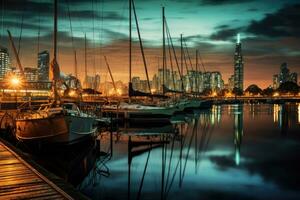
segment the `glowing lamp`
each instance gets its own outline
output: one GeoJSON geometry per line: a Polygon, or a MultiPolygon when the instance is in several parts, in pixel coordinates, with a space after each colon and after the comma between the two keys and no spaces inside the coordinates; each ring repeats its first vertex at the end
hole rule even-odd
{"type": "Polygon", "coordinates": [[[76,96],[76,92],[73,90],[72,89],[69,93],[70,98],[71,97],[75,97],[76,96]]]}

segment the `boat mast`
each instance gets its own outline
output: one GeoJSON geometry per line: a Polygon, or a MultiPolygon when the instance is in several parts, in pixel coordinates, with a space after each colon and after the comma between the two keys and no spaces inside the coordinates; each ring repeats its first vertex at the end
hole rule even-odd
{"type": "Polygon", "coordinates": [[[132,71],[132,4],[131,0],[129,0],[129,88],[128,86],[129,92],[129,102],[131,101],[130,90],[131,86],[132,88],[132,82],[131,84],[132,79],[131,75],[132,71]]]}
{"type": "MultiPolygon", "coordinates": [[[[183,78],[183,47],[182,42],[183,38],[182,40],[182,34],[180,34],[180,38],[181,50],[181,74],[183,78]]],[[[183,91],[185,91],[183,80],[182,78],[182,81],[183,91]]]]}
{"type": "Polygon", "coordinates": [[[75,61],[74,65],[75,69],[74,68],[75,76],[78,80],[78,74],[77,61],[77,57],[76,50],[74,50],[74,60],[75,58],[74,62],[75,61]]]}
{"type": "Polygon", "coordinates": [[[143,45],[140,32],[139,25],[138,21],[135,7],[134,0],[132,0],[132,5],[134,13],[135,20],[136,24],[137,31],[139,39],[140,48],[142,55],[144,66],[145,71],[148,85],[149,93],[151,93],[151,88],[149,78],[147,66],[146,59],[145,57],[143,45]]]}
{"type": "Polygon", "coordinates": [[[107,60],[106,56],[104,56],[105,62],[109,72],[113,85],[115,92],[117,95],[117,90],[115,82],[112,75],[110,67],[107,60]]]}
{"type": "Polygon", "coordinates": [[[199,93],[200,92],[199,89],[199,84],[198,86],[199,82],[198,79],[199,75],[198,64],[198,48],[196,51],[196,65],[195,63],[196,67],[196,82],[197,92],[199,93]]]}
{"type": "Polygon", "coordinates": [[[23,68],[20,61],[18,52],[17,51],[14,43],[13,38],[9,30],[7,30],[9,37],[9,38],[13,51],[15,55],[19,70],[20,70],[22,77],[23,78],[25,78],[25,76],[23,68]]]}
{"type": "Polygon", "coordinates": [[[165,9],[166,8],[162,7],[162,25],[163,41],[163,85],[162,83],[163,90],[163,94],[165,94],[165,74],[166,62],[166,58],[165,43],[165,9]]]}
{"type": "Polygon", "coordinates": [[[59,79],[59,76],[58,78],[60,72],[59,71],[57,60],[57,22],[58,4],[58,0],[54,0],[54,25],[53,42],[53,53],[52,70],[52,75],[53,75],[52,79],[53,83],[52,88],[54,96],[54,100],[56,104],[57,103],[58,97],[57,88],[57,79],[59,79]]]}
{"type": "Polygon", "coordinates": [[[54,46],[53,59],[55,62],[57,59],[57,11],[58,13],[57,8],[58,10],[57,5],[57,1],[59,0],[54,0],[54,31],[53,44],[54,46]]]}
{"type": "Polygon", "coordinates": [[[87,42],[86,33],[85,36],[85,50],[84,48],[85,52],[84,50],[85,54],[84,52],[85,60],[85,78],[84,83],[85,81],[85,86],[87,89],[87,42]]]}

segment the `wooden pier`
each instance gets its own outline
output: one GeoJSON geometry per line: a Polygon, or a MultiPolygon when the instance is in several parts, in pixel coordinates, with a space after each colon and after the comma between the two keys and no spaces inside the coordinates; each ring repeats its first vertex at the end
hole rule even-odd
{"type": "Polygon", "coordinates": [[[8,147],[0,140],[0,199],[74,199],[66,193],[46,177],[40,173],[17,154],[8,147]]]}

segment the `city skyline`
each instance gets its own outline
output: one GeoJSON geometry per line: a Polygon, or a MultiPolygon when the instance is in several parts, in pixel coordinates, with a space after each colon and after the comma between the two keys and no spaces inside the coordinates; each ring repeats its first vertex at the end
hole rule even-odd
{"type": "MultiPolygon", "coordinates": [[[[154,1],[148,2],[136,1],[137,13],[140,20],[141,32],[145,45],[146,57],[151,78],[158,69],[158,57],[161,57],[161,4],[166,5],[166,15],[169,27],[179,54],[179,34],[183,33],[189,47],[189,51],[193,56],[198,48],[207,71],[220,71],[226,83],[233,71],[235,42],[236,33],[240,33],[245,64],[244,73],[244,88],[254,83],[264,88],[272,84],[272,77],[277,71],[282,62],[287,62],[291,70],[299,74],[300,49],[296,44],[300,42],[298,34],[299,28],[298,23],[300,6],[294,4],[298,1],[278,1],[276,5],[266,1],[262,3],[258,1],[244,1],[240,3],[236,1],[190,1],[181,2],[177,1],[154,1]],[[225,9],[227,14],[223,13],[216,14],[218,10],[225,9]],[[195,10],[194,14],[188,14],[190,10],[195,10]],[[265,73],[269,74],[267,79],[265,73]]],[[[128,49],[127,34],[128,30],[127,1],[94,1],[94,9],[91,2],[77,0],[70,5],[74,39],[74,45],[79,54],[79,58],[83,57],[84,30],[87,34],[88,40],[88,57],[89,75],[95,75],[94,71],[102,76],[101,80],[109,80],[102,57],[107,55],[115,80],[128,81],[128,49]],[[95,58],[95,70],[94,63],[93,46],[97,47],[95,58]],[[82,26],[83,16],[87,23],[82,26]],[[99,39],[93,44],[93,37],[99,39]]],[[[51,32],[52,24],[51,11],[52,5],[51,1],[37,1],[27,0],[22,2],[18,1],[3,1],[1,5],[5,5],[1,11],[4,20],[1,24],[1,45],[8,48],[11,56],[13,55],[6,35],[6,29],[10,29],[14,37],[14,42],[18,45],[22,15],[26,16],[24,20],[22,37],[20,45],[20,55],[23,66],[36,66],[37,60],[37,41],[38,29],[40,29],[40,50],[47,49],[52,56],[51,45],[51,32]],[[33,12],[27,18],[29,8],[40,8],[42,4],[47,8],[43,13],[33,12]]],[[[72,52],[71,38],[66,1],[60,1],[59,31],[59,51],[58,60],[62,71],[67,74],[74,73],[73,65],[74,59],[72,52]]],[[[134,49],[133,71],[135,76],[145,77],[138,45],[135,36],[134,49]]],[[[81,81],[84,69],[83,62],[81,58],[78,63],[81,81]]],[[[14,58],[11,63],[16,67],[14,58]]]]}

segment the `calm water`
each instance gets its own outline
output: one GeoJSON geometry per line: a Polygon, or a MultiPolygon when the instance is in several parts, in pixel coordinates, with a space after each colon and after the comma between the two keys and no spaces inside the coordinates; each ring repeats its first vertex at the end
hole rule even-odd
{"type": "MultiPolygon", "coordinates": [[[[109,134],[103,134],[101,141],[101,150],[109,154],[97,158],[95,166],[77,187],[86,195],[93,199],[232,199],[300,199],[300,104],[273,105],[261,104],[247,105],[231,105],[213,106],[212,110],[200,111],[196,114],[177,116],[174,120],[175,125],[160,128],[146,129],[132,129],[122,130],[111,139],[109,134]]],[[[89,161],[85,160],[85,164],[89,161]]]]}

